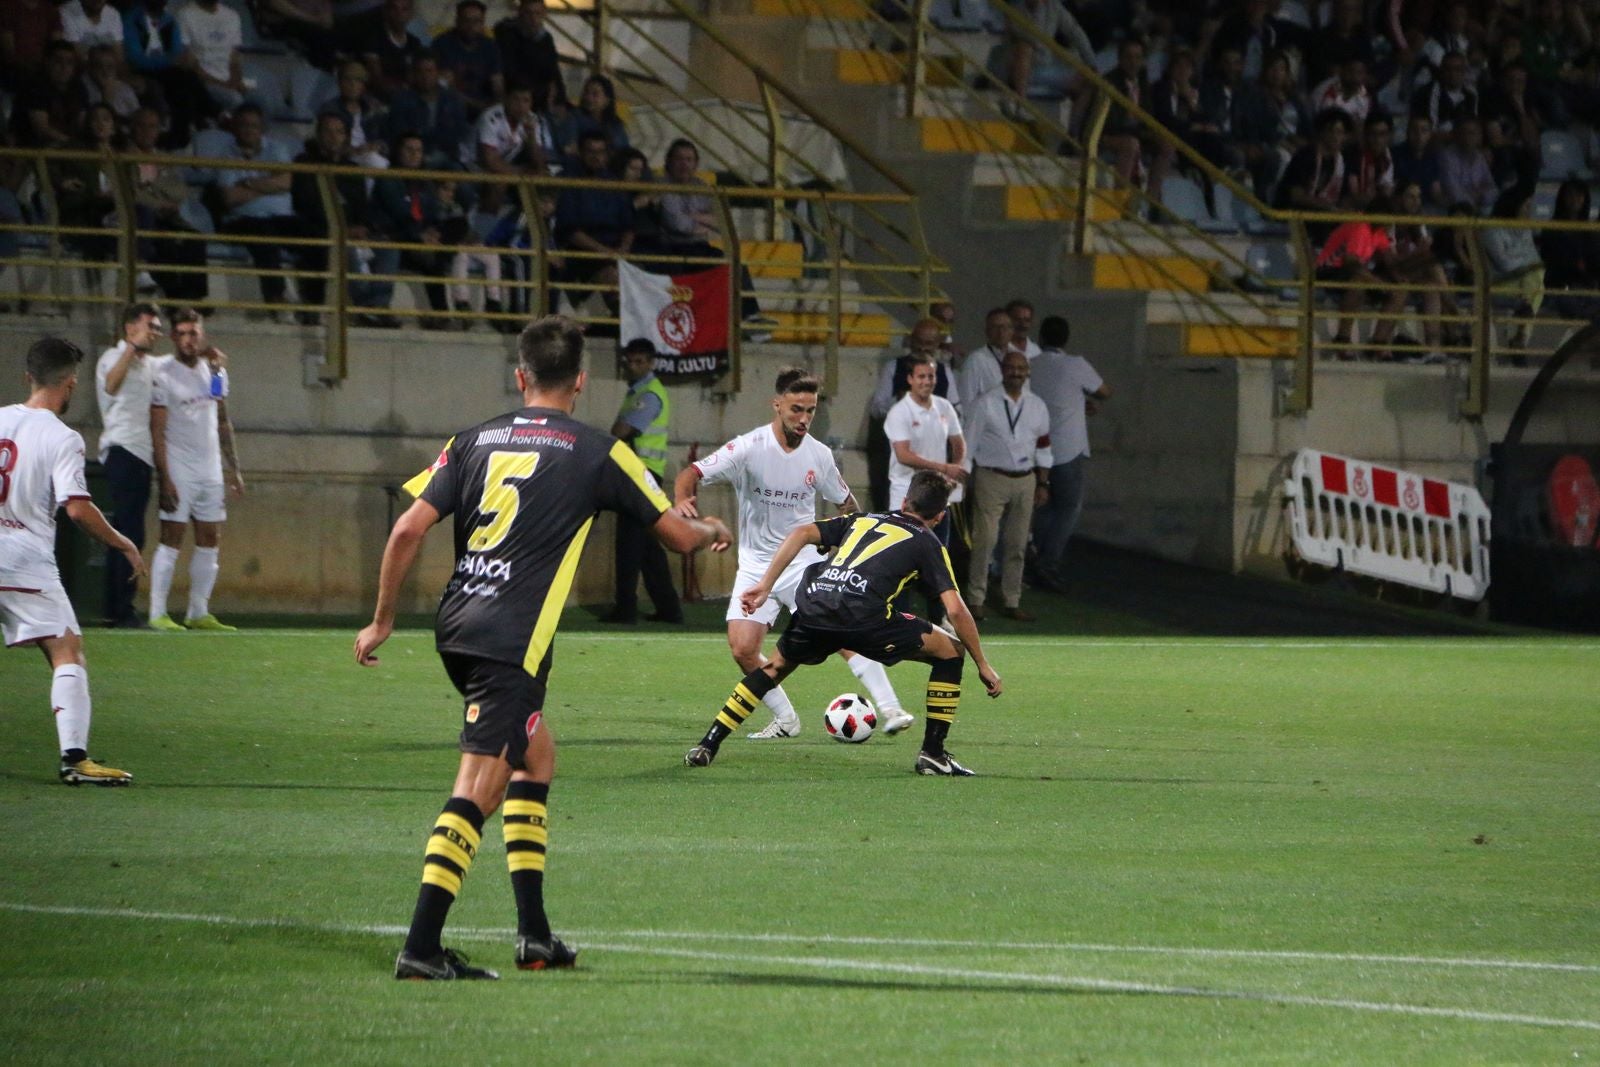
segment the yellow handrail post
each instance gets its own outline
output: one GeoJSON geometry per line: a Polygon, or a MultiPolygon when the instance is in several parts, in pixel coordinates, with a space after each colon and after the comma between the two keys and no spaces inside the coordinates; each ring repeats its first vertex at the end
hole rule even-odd
{"type": "Polygon", "coordinates": [[[1459,408],[1461,416],[1472,419],[1480,419],[1487,409],[1490,360],[1494,346],[1494,332],[1491,283],[1490,279],[1491,265],[1481,246],[1482,230],[1473,232],[1468,243],[1468,259],[1472,277],[1475,318],[1475,326],[1467,375],[1467,390],[1459,408]]]}
{"type": "Polygon", "coordinates": [[[610,34],[610,16],[609,5],[603,0],[597,0],[593,8],[594,24],[594,35],[591,53],[595,68],[602,73],[610,74],[611,70],[609,38],[610,34]]]}
{"type": "Polygon", "coordinates": [[[1291,221],[1290,230],[1297,268],[1297,291],[1299,306],[1297,341],[1293,363],[1293,384],[1283,406],[1284,414],[1302,414],[1310,410],[1313,400],[1313,381],[1315,350],[1315,285],[1314,252],[1305,221],[1297,218],[1291,221]]]}
{"type": "Polygon", "coordinates": [[[1074,251],[1081,255],[1092,253],[1093,243],[1091,230],[1093,199],[1096,187],[1099,146],[1104,126],[1109,113],[1110,101],[1104,94],[1098,92],[1084,128],[1083,149],[1078,180],[1077,201],[1074,207],[1076,230],[1073,243],[1074,251]]]}
{"type": "Polygon", "coordinates": [[[130,164],[114,162],[110,164],[111,174],[111,190],[118,222],[118,235],[117,239],[119,280],[118,295],[123,305],[131,304],[137,295],[137,215],[132,183],[128,172],[130,164]]]}
{"type": "MultiPolygon", "coordinates": [[[[48,248],[51,261],[59,261],[63,256],[63,246],[59,229],[62,222],[48,160],[41,156],[34,159],[34,170],[40,198],[51,226],[48,248]]],[[[59,272],[62,268],[53,265],[49,268],[52,292],[61,293],[66,289],[59,272]]],[[[22,269],[19,263],[17,269],[18,279],[22,278],[22,269]]],[[[58,303],[59,309],[65,312],[67,306],[63,303],[58,303]]]]}
{"type": "Polygon", "coordinates": [[[929,0],[913,0],[910,10],[911,26],[908,47],[906,70],[906,117],[911,120],[917,116],[921,93],[926,84],[926,46],[927,38],[925,22],[929,0]]]}
{"type": "MultiPolygon", "coordinates": [[[[539,193],[533,182],[525,179],[518,182],[516,188],[529,229],[530,242],[537,257],[536,272],[536,306],[527,307],[527,315],[529,319],[547,314],[552,305],[549,292],[549,238],[541,205],[539,193]]],[[[521,290],[526,298],[527,292],[525,288],[521,290]]]]}
{"type": "Polygon", "coordinates": [[[842,265],[845,257],[843,240],[837,215],[831,210],[825,213],[827,221],[827,238],[831,255],[829,265],[829,313],[823,387],[825,394],[832,397],[837,395],[839,376],[839,349],[842,343],[842,302],[843,292],[842,265]]]}
{"type": "Polygon", "coordinates": [[[726,253],[728,257],[730,302],[729,311],[729,369],[727,377],[728,392],[737,393],[742,387],[742,348],[743,340],[742,317],[743,285],[742,254],[726,196],[719,194],[715,198],[726,253]]]}
{"type": "Polygon", "coordinates": [[[325,322],[326,347],[323,380],[331,382],[343,381],[348,375],[348,322],[346,289],[348,270],[347,223],[333,176],[324,171],[315,175],[328,229],[328,265],[330,276],[324,290],[331,311],[325,322]]]}
{"type": "MultiPolygon", "coordinates": [[[[784,183],[781,167],[781,148],[783,137],[783,124],[776,91],[766,78],[760,77],[759,82],[763,106],[767,119],[767,168],[769,185],[774,188],[782,188],[784,183]]],[[[768,240],[781,240],[781,228],[779,214],[779,201],[771,198],[768,202],[768,240]]]]}

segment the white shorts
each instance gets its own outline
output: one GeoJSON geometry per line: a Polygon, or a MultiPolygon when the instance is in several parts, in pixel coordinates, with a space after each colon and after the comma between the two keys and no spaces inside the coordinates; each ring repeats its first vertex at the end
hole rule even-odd
{"type": "Polygon", "coordinates": [[[58,577],[47,578],[13,574],[0,577],[0,635],[7,647],[32,643],[44,638],[61,637],[68,633],[81,634],[81,629],[70,601],[58,577]]]}
{"type": "Polygon", "coordinates": [[[165,522],[186,523],[192,521],[218,523],[226,521],[225,492],[222,482],[189,482],[180,475],[174,475],[173,482],[178,494],[178,505],[173,511],[161,510],[158,517],[165,522]]]}
{"type": "Polygon", "coordinates": [[[754,614],[746,615],[740,604],[740,597],[744,591],[758,584],[766,572],[767,563],[749,567],[741,566],[737,574],[725,617],[725,621],[757,621],[770,628],[775,624],[781,607],[793,612],[796,593],[805,569],[820,558],[816,553],[802,553],[782,574],[771,595],[754,614]]]}

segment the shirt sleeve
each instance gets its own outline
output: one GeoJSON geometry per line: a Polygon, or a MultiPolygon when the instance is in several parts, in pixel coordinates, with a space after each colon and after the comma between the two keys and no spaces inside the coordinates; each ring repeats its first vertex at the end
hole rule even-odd
{"type": "Polygon", "coordinates": [[[1050,421],[1048,411],[1044,404],[1035,397],[1036,405],[1029,405],[1034,409],[1033,426],[1036,435],[1034,467],[1049,468],[1053,465],[1050,436],[1050,421]]]}
{"type": "Polygon", "coordinates": [[[1086,394],[1092,394],[1097,392],[1103,387],[1104,383],[1102,378],[1087,360],[1080,359],[1076,361],[1073,369],[1072,382],[1086,394]]]}
{"type": "Polygon", "coordinates": [[[884,429],[886,437],[892,443],[911,440],[911,417],[910,412],[906,405],[896,403],[887,413],[884,429]]]}
{"type": "Polygon", "coordinates": [[[823,498],[836,505],[844,503],[850,496],[851,492],[836,464],[832,452],[824,446],[823,450],[824,458],[822,462],[825,468],[818,472],[818,489],[823,498]]]}
{"type": "Polygon", "coordinates": [[[958,413],[953,403],[944,400],[942,407],[936,399],[936,410],[945,417],[947,428],[946,438],[960,437],[964,436],[958,413]]]}
{"type": "Polygon", "coordinates": [[[597,496],[600,508],[628,515],[646,525],[653,525],[671,506],[635,453],[622,441],[613,441],[607,460],[602,466],[597,496]]]}
{"type": "Polygon", "coordinates": [[[87,499],[91,498],[86,482],[85,471],[85,448],[82,436],[73,430],[62,436],[52,470],[52,478],[57,504],[63,504],[77,498],[87,499]]]}
{"type": "Polygon", "coordinates": [[[152,407],[169,407],[168,388],[164,374],[157,370],[151,377],[151,396],[150,403],[152,407]]]}
{"type": "Polygon", "coordinates": [[[829,553],[843,542],[856,516],[842,515],[823,520],[815,522],[821,534],[821,540],[818,547],[823,553],[829,553]]]}
{"type": "Polygon", "coordinates": [[[435,508],[441,516],[453,513],[455,508],[459,463],[453,462],[452,450],[455,438],[453,436],[444,446],[433,464],[406,482],[402,488],[414,497],[425,501],[435,508]]]}
{"type": "Polygon", "coordinates": [[[744,468],[750,446],[743,438],[735,438],[705,457],[695,462],[694,466],[700,471],[703,482],[710,484],[722,482],[732,482],[744,468]]]}
{"type": "Polygon", "coordinates": [[[922,558],[919,568],[919,582],[932,596],[937,597],[946,591],[958,588],[953,567],[947,550],[933,535],[917,538],[923,547],[922,558]]]}
{"type": "Polygon", "coordinates": [[[654,392],[640,392],[618,420],[643,434],[647,430],[659,415],[661,410],[661,400],[654,392]]]}

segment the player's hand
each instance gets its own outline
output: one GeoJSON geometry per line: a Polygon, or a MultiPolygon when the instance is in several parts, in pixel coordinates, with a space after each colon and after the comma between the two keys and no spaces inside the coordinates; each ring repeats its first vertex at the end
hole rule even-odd
{"type": "Polygon", "coordinates": [[[244,481],[240,472],[233,472],[228,479],[228,485],[231,493],[236,497],[243,496],[246,490],[244,481]]]}
{"type": "Polygon", "coordinates": [[[125,544],[121,551],[130,566],[132,573],[129,579],[130,583],[136,583],[138,579],[148,575],[148,568],[138,548],[130,542],[125,544]]]}
{"type": "Polygon", "coordinates": [[[224,352],[214,346],[210,346],[204,354],[204,356],[214,370],[221,370],[226,368],[228,364],[228,358],[224,352]]]}
{"type": "Polygon", "coordinates": [[[161,510],[170,512],[177,509],[179,498],[175,485],[166,479],[162,479],[159,490],[159,506],[161,510]]]}
{"type": "Polygon", "coordinates": [[[1003,690],[1003,684],[999,675],[990,666],[986,664],[979,669],[980,679],[983,683],[989,697],[994,698],[1000,696],[1003,690]]]}
{"type": "Polygon", "coordinates": [[[696,506],[697,497],[693,496],[685,496],[674,505],[674,509],[680,516],[692,519],[700,517],[696,506]]]}
{"type": "Polygon", "coordinates": [[[380,661],[374,653],[387,639],[392,632],[392,623],[380,623],[375,621],[363,629],[357,636],[354,647],[356,662],[362,666],[374,666],[380,661]]]}
{"type": "Polygon", "coordinates": [[[713,516],[707,516],[703,520],[713,528],[713,539],[709,546],[710,550],[714,552],[725,552],[733,542],[733,535],[726,525],[720,518],[713,516]]]}
{"type": "Polygon", "coordinates": [[[746,615],[753,615],[769,597],[771,591],[763,585],[758,584],[742,593],[740,597],[740,605],[746,615]]]}

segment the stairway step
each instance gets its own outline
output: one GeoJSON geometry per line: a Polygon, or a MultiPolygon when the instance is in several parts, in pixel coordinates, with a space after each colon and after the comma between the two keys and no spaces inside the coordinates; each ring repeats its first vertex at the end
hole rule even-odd
{"type": "Polygon", "coordinates": [[[922,150],[930,152],[1013,152],[1027,154],[1038,152],[1023,129],[1015,123],[998,120],[972,120],[956,118],[924,117],[919,119],[922,150]]]}
{"type": "Polygon", "coordinates": [[[1183,353],[1190,356],[1288,358],[1293,356],[1298,337],[1297,329],[1285,326],[1247,326],[1204,324],[1189,324],[1184,327],[1183,353]]]}
{"type": "MultiPolygon", "coordinates": [[[[827,342],[831,326],[829,315],[822,312],[766,311],[762,313],[777,323],[771,330],[773,343],[804,344],[822,344],[827,342]]],[[[883,349],[890,345],[895,323],[888,315],[868,312],[843,312],[840,316],[840,345],[883,349]]]]}
{"type": "Polygon", "coordinates": [[[766,16],[867,20],[871,17],[870,8],[861,0],[753,0],[752,14],[766,16]]]}
{"type": "Polygon", "coordinates": [[[804,251],[800,243],[787,241],[740,240],[740,258],[754,278],[787,279],[799,279],[803,277],[804,251]]]}
{"type": "MultiPolygon", "coordinates": [[[[835,59],[837,79],[843,83],[851,85],[896,85],[905,81],[909,57],[903,52],[885,52],[871,47],[837,50],[835,59]]],[[[952,64],[947,57],[929,56],[925,76],[925,86],[930,89],[948,88],[960,86],[960,64],[952,64]]]]}
{"type": "Polygon", "coordinates": [[[1096,253],[1093,257],[1093,286],[1098,289],[1169,290],[1193,292],[1207,291],[1216,263],[1174,256],[1132,256],[1096,253]]]}
{"type": "MultiPolygon", "coordinates": [[[[1003,188],[1002,212],[1005,219],[1016,221],[1070,221],[1075,218],[1079,192],[1073,187],[1055,188],[1033,185],[1010,185],[1003,188]]],[[[1095,189],[1090,191],[1090,220],[1098,222],[1110,222],[1123,217],[1132,192],[1126,189],[1095,189]]]]}

